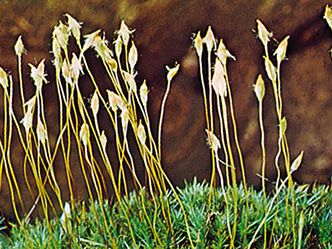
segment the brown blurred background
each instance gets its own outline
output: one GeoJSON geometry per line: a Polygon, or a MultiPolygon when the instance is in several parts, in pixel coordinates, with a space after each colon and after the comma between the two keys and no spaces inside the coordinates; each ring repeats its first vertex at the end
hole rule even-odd
{"type": "MultiPolygon", "coordinates": [[[[28,62],[38,63],[41,58],[50,58],[49,54],[52,28],[60,20],[65,20],[63,13],[69,13],[83,23],[83,32],[88,33],[99,28],[105,30],[108,39],[112,41],[121,20],[125,20],[130,27],[136,30],[134,36],[139,52],[139,79],[146,79],[151,88],[150,95],[151,114],[155,121],[158,116],[161,96],[165,87],[165,65],[174,65],[175,60],[182,64],[181,70],[173,83],[165,118],[163,141],[164,165],[173,183],[181,185],[184,179],[191,179],[196,175],[199,179],[208,178],[210,174],[209,153],[205,142],[203,104],[194,53],[192,49],[192,33],[201,30],[204,34],[208,25],[212,26],[216,36],[223,39],[229,50],[236,56],[237,60],[229,64],[230,74],[241,145],[245,159],[247,175],[250,183],[257,185],[261,180],[256,174],[260,172],[260,151],[259,140],[260,136],[257,119],[257,104],[252,88],[258,74],[263,73],[262,60],[262,47],[252,29],[256,28],[256,18],[262,20],[278,41],[287,35],[291,35],[289,43],[288,60],[282,64],[282,83],[284,103],[284,113],[288,121],[288,137],[292,160],[303,149],[305,153],[303,163],[294,177],[299,182],[328,182],[332,174],[332,124],[331,99],[332,65],[329,50],[332,45],[331,32],[322,17],[326,1],[299,0],[295,1],[254,1],[222,1],[218,0],[200,1],[166,0],[162,1],[150,0],[89,0],[55,1],[29,0],[0,1],[0,65],[16,77],[16,60],[12,47],[21,33],[28,53],[24,58],[24,77],[29,80],[28,62]]],[[[267,84],[267,94],[264,103],[267,151],[268,155],[267,176],[272,182],[275,175],[273,160],[276,153],[277,120],[274,109],[271,85],[267,84]]],[[[46,110],[50,119],[57,119],[54,101],[49,100],[46,110]]],[[[52,93],[52,86],[47,85],[44,90],[46,95],[52,93]]],[[[26,84],[26,91],[32,93],[32,84],[26,84]]],[[[49,70],[48,80],[52,83],[52,70],[49,70]]],[[[271,49],[276,48],[278,42],[272,41],[271,49]]],[[[6,196],[5,190],[1,190],[0,199],[6,196]]],[[[94,70],[98,75],[98,64],[94,70]]],[[[86,95],[92,94],[87,88],[86,95]]]]}

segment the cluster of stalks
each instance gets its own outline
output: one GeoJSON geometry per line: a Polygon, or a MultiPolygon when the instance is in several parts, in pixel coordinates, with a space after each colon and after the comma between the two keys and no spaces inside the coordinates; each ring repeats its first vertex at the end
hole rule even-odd
{"type": "Polygon", "coordinates": [[[198,56],[200,71],[201,84],[203,93],[206,121],[207,142],[211,150],[212,162],[212,170],[210,190],[209,206],[213,195],[213,189],[216,185],[216,170],[218,173],[222,191],[225,199],[226,207],[227,226],[231,240],[230,244],[234,246],[236,231],[236,221],[232,228],[229,220],[230,214],[230,210],[227,195],[225,188],[224,179],[221,167],[221,164],[225,165],[226,173],[226,183],[228,187],[233,186],[232,190],[234,208],[233,210],[234,220],[237,220],[238,211],[237,208],[238,201],[237,190],[236,168],[234,156],[231,143],[230,126],[232,124],[233,133],[242,173],[242,178],[245,190],[246,192],[246,181],[244,165],[241,151],[238,139],[230,85],[227,72],[227,58],[236,59],[227,49],[224,44],[221,38],[218,45],[210,26],[202,39],[200,32],[195,36],[194,45],[198,56]],[[207,59],[207,79],[204,78],[203,59],[207,59]],[[219,150],[222,146],[223,159],[219,159],[219,150]],[[215,112],[214,107],[214,103],[216,103],[217,113],[217,118],[214,117],[215,112]],[[216,118],[218,121],[218,127],[214,127],[216,118]],[[214,57],[214,67],[212,72],[212,61],[214,57]],[[218,138],[215,134],[220,134],[221,142],[218,138]],[[230,114],[231,119],[229,122],[228,111],[230,114]],[[203,58],[204,55],[208,58],[203,58]],[[205,88],[207,84],[208,89],[205,88]],[[206,49],[206,54],[204,49],[206,49]]]}
{"type": "MultiPolygon", "coordinates": [[[[199,61],[201,84],[205,109],[206,122],[207,142],[211,150],[212,162],[212,167],[210,195],[210,201],[214,194],[213,187],[216,185],[217,179],[216,171],[218,174],[222,192],[225,200],[227,224],[230,240],[230,248],[235,248],[235,240],[238,230],[237,225],[237,221],[239,213],[238,206],[239,196],[238,198],[236,168],[240,168],[243,187],[246,194],[245,203],[249,212],[245,169],[238,137],[231,90],[227,69],[227,65],[228,59],[236,60],[226,47],[222,39],[218,41],[213,34],[211,27],[209,27],[204,38],[199,31],[194,38],[194,45],[199,61]],[[203,60],[207,60],[207,72],[204,71],[203,60]],[[229,200],[229,195],[231,195],[232,205],[231,211],[229,200]],[[235,155],[237,157],[239,166],[235,164],[235,155]],[[229,224],[231,215],[233,220],[233,224],[229,224]],[[223,171],[221,165],[225,166],[223,171]]],[[[260,20],[257,20],[257,34],[264,47],[264,62],[266,74],[271,83],[274,95],[278,126],[278,151],[275,157],[275,166],[277,173],[274,195],[275,195],[270,204],[265,205],[265,209],[266,215],[262,220],[249,244],[249,249],[255,241],[263,226],[264,243],[263,248],[267,248],[267,243],[272,244],[272,235],[269,242],[267,236],[267,218],[271,216],[271,211],[274,201],[278,199],[278,194],[287,182],[288,194],[287,199],[291,194],[291,212],[288,212],[288,200],[286,203],[287,214],[291,215],[291,224],[288,224],[293,227],[293,236],[296,236],[295,221],[295,198],[294,185],[292,179],[292,173],[297,170],[302,160],[303,152],[291,163],[286,134],[287,123],[282,110],[281,75],[280,71],[282,62],[286,57],[287,42],[290,36],[285,37],[279,44],[273,55],[277,63],[276,67],[270,58],[268,44],[272,35],[260,20]],[[281,156],[283,157],[284,167],[287,173],[286,179],[281,180],[280,160],[281,156]]],[[[265,93],[265,84],[262,75],[259,75],[254,86],[254,91],[258,101],[258,107],[259,125],[261,133],[261,181],[262,192],[266,200],[266,176],[265,178],[266,164],[265,137],[263,118],[263,101],[265,93]]],[[[248,218],[248,213],[246,213],[244,230],[249,229],[248,218]]],[[[275,215],[279,214],[277,209],[275,215]]],[[[271,232],[273,235],[273,226],[271,232]]]]}
{"type": "MultiPolygon", "coordinates": [[[[137,190],[141,195],[143,206],[146,195],[141,190],[146,188],[148,195],[153,201],[156,213],[160,208],[170,231],[172,231],[172,222],[167,197],[169,188],[177,195],[161,165],[161,132],[165,104],[172,80],[179,70],[179,64],[172,68],[167,67],[167,87],[161,107],[157,141],[153,138],[148,111],[148,88],[145,81],[139,85],[135,79],[137,74],[135,68],[138,58],[138,51],[131,38],[133,31],[122,21],[112,50],[103,33],[99,30],[84,36],[84,43],[81,37],[81,24],[67,13],[67,23],[60,22],[53,30],[52,43],[53,64],[55,68],[55,81],[57,92],[59,116],[59,130],[55,144],[50,143],[47,121],[45,115],[43,87],[48,82],[43,59],[37,66],[30,64],[31,70],[30,74],[35,87],[35,94],[27,101],[23,88],[21,59],[25,49],[20,36],[14,48],[18,59],[18,69],[23,118],[19,121],[14,111],[13,102],[13,78],[0,68],[0,82],[3,89],[4,121],[3,139],[0,144],[2,157],[0,167],[0,186],[3,168],[9,185],[13,209],[18,223],[23,223],[18,211],[17,205],[25,206],[15,175],[15,171],[11,162],[12,130],[15,126],[24,152],[25,152],[21,170],[25,173],[25,181],[35,205],[27,208],[26,221],[37,206],[41,205],[45,217],[48,222],[51,213],[56,214],[55,202],[64,212],[62,220],[65,230],[70,233],[70,211],[75,208],[75,194],[73,188],[74,181],[72,171],[72,154],[77,153],[86,188],[90,199],[102,206],[105,196],[104,187],[113,190],[116,199],[120,202],[123,195],[128,196],[126,171],[130,172],[137,190]],[[86,51],[93,49],[103,64],[106,73],[111,83],[104,97],[91,71],[86,58],[86,51]],[[69,202],[64,202],[54,167],[55,160],[59,153],[63,159],[70,198],[69,202]],[[101,108],[106,112],[115,135],[110,139],[114,140],[109,143],[105,131],[100,129],[98,116],[101,108]],[[147,184],[142,183],[136,174],[135,159],[132,153],[132,146],[137,146],[141,159],[144,165],[147,184]],[[90,102],[86,104],[80,88],[82,74],[87,74],[94,88],[90,102]],[[38,194],[32,192],[30,180],[26,173],[30,168],[33,175],[33,184],[37,186],[38,194]],[[116,160],[109,157],[108,144],[116,148],[116,160]],[[105,182],[101,173],[103,166],[112,182],[105,182]],[[76,42],[77,49],[69,50],[68,45],[70,38],[76,42]],[[49,186],[56,199],[52,199],[45,186],[49,186]],[[129,142],[129,133],[134,135],[134,141],[129,142]],[[117,173],[113,168],[116,163],[118,167],[117,173]],[[98,163],[97,158],[101,159],[102,163],[98,163]],[[75,143],[77,151],[72,148],[75,143]]],[[[155,221],[146,216],[156,242],[161,242],[154,226],[155,221]]],[[[96,217],[102,216],[106,229],[108,222],[102,208],[102,213],[95,212],[96,217]]],[[[120,207],[124,213],[131,212],[122,203],[120,207]]],[[[132,240],[135,246],[134,230],[130,229],[132,240]]],[[[130,219],[127,224],[130,228],[130,219]]]]}

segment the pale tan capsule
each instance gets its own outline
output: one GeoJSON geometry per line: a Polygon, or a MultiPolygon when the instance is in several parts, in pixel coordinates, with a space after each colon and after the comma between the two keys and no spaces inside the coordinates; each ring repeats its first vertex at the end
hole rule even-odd
{"type": "Polygon", "coordinates": [[[217,152],[220,147],[221,149],[221,145],[219,140],[215,134],[214,134],[210,131],[206,129],[205,132],[206,130],[207,136],[207,143],[210,148],[214,151],[217,152]]]}
{"type": "Polygon", "coordinates": [[[114,42],[115,49],[115,53],[118,58],[120,58],[122,51],[123,42],[120,36],[118,36],[116,40],[114,42]]]}
{"type": "Polygon", "coordinates": [[[88,124],[87,123],[83,123],[80,130],[80,134],[79,135],[82,142],[85,147],[87,147],[90,137],[90,133],[88,124]]]}
{"type": "Polygon", "coordinates": [[[274,53],[274,54],[277,58],[277,61],[280,65],[281,61],[283,61],[286,57],[286,52],[288,44],[288,40],[290,36],[289,35],[285,37],[280,43],[274,53]]]}
{"type": "Polygon", "coordinates": [[[258,101],[262,101],[264,97],[265,93],[265,84],[261,74],[259,74],[256,81],[256,84],[254,84],[254,91],[256,96],[258,100],[258,101]]]}
{"type": "Polygon", "coordinates": [[[167,80],[170,82],[177,73],[179,70],[180,66],[178,63],[175,67],[171,68],[170,69],[167,65],[166,68],[168,71],[167,76],[167,80]]]}
{"type": "Polygon", "coordinates": [[[141,121],[141,119],[138,127],[137,132],[137,133],[139,140],[141,143],[142,144],[144,145],[146,141],[146,134],[144,126],[141,121]]]}
{"type": "Polygon", "coordinates": [[[98,38],[101,31],[99,28],[98,30],[94,31],[94,32],[84,36],[85,38],[84,44],[82,50],[82,52],[84,52],[90,48],[91,47],[95,45],[97,40],[97,36],[98,38]]]}
{"type": "Polygon", "coordinates": [[[81,73],[83,76],[83,70],[82,65],[80,61],[74,52],[73,54],[72,52],[72,58],[70,68],[70,73],[68,74],[71,74],[73,81],[73,82],[77,82],[80,75],[81,73]]]}
{"type": "Polygon", "coordinates": [[[214,36],[211,26],[209,26],[206,34],[204,38],[203,37],[203,41],[206,45],[207,47],[207,49],[210,53],[216,46],[215,36],[214,36]]]}
{"type": "Polygon", "coordinates": [[[304,152],[302,150],[301,152],[298,156],[292,163],[291,168],[291,172],[293,172],[297,170],[301,164],[304,152]]]}
{"type": "Polygon", "coordinates": [[[276,68],[268,57],[264,56],[263,57],[264,59],[265,69],[269,79],[273,82],[277,81],[276,80],[277,73],[277,69],[276,68]]]}
{"type": "Polygon", "coordinates": [[[144,107],[146,107],[147,106],[148,94],[149,91],[147,85],[145,81],[144,81],[140,88],[140,98],[142,102],[144,107]]]}
{"type": "Polygon", "coordinates": [[[117,32],[117,33],[121,38],[123,42],[124,45],[127,46],[129,42],[130,36],[135,30],[130,30],[123,20],[122,20],[120,26],[120,28],[117,32]]]}
{"type": "Polygon", "coordinates": [[[99,98],[97,92],[98,91],[95,91],[91,99],[91,108],[94,116],[96,117],[98,113],[99,109],[99,98]]]}
{"type": "Polygon", "coordinates": [[[272,33],[268,31],[264,24],[258,19],[256,20],[257,24],[258,36],[261,41],[265,47],[266,47],[272,36],[272,33]]]}
{"type": "Polygon", "coordinates": [[[135,77],[136,75],[129,73],[125,71],[121,71],[123,72],[124,79],[125,81],[129,86],[129,88],[132,92],[136,93],[137,91],[137,85],[135,79],[135,77]]]}
{"type": "Polygon", "coordinates": [[[69,39],[69,31],[68,26],[62,23],[64,22],[59,21],[59,25],[54,28],[53,34],[54,38],[58,40],[59,44],[63,50],[66,50],[67,48],[68,43],[69,39]]]}
{"type": "Polygon", "coordinates": [[[102,60],[106,61],[110,61],[112,59],[113,53],[108,46],[108,42],[103,35],[103,37],[101,37],[98,35],[97,37],[96,35],[95,41],[93,45],[94,49],[97,53],[102,59],[102,60]]]}
{"type": "Polygon", "coordinates": [[[1,66],[0,68],[0,84],[3,88],[7,88],[8,86],[8,76],[4,69],[1,66]]]}
{"type": "Polygon", "coordinates": [[[34,82],[34,83],[38,90],[40,90],[42,87],[42,82],[47,83],[46,76],[45,72],[44,74],[45,69],[45,65],[44,63],[45,59],[42,59],[36,68],[34,65],[30,64],[28,65],[31,67],[31,71],[30,75],[34,82]]]}
{"type": "Polygon", "coordinates": [[[137,64],[138,58],[138,53],[137,48],[132,40],[132,44],[130,48],[128,58],[130,69],[133,74],[135,66],[137,64]]]}
{"type": "Polygon", "coordinates": [[[195,50],[196,50],[198,56],[202,56],[203,48],[203,40],[201,36],[200,31],[196,34],[196,35],[193,41],[195,50]]]}
{"type": "Polygon", "coordinates": [[[101,146],[103,151],[106,151],[107,139],[106,134],[105,136],[105,132],[103,129],[100,136],[100,140],[101,146]]]}
{"type": "Polygon", "coordinates": [[[28,110],[25,114],[21,121],[20,122],[23,126],[25,128],[26,134],[28,134],[30,129],[32,128],[33,117],[33,113],[32,112],[28,110]]]}
{"type": "Polygon", "coordinates": [[[123,129],[126,133],[127,130],[129,121],[129,112],[127,108],[124,108],[121,112],[121,121],[123,129]]]}
{"type": "Polygon", "coordinates": [[[20,57],[21,55],[22,57],[22,54],[26,52],[22,39],[22,36],[20,35],[17,40],[14,46],[14,48],[16,55],[20,57]]]}
{"type": "Polygon", "coordinates": [[[62,214],[60,218],[60,223],[65,233],[70,233],[72,228],[71,225],[70,218],[71,220],[71,213],[70,204],[67,202],[65,202],[64,209],[62,214]]]}
{"type": "Polygon", "coordinates": [[[67,20],[69,32],[71,32],[74,37],[78,43],[80,40],[81,32],[80,34],[81,25],[82,23],[77,21],[77,20],[67,13],[67,14],[64,15],[67,17],[67,20]]]}
{"type": "Polygon", "coordinates": [[[46,144],[45,143],[47,139],[47,132],[44,125],[41,121],[40,118],[38,118],[36,131],[38,142],[39,140],[42,144],[46,144]]]}
{"type": "Polygon", "coordinates": [[[67,83],[72,84],[72,72],[69,65],[68,64],[66,60],[64,60],[62,64],[61,71],[63,77],[66,81],[67,83]]]}
{"type": "Polygon", "coordinates": [[[324,15],[324,17],[323,17],[327,22],[330,28],[332,29],[332,12],[331,8],[327,5],[326,4],[324,15]]]}
{"type": "Polygon", "coordinates": [[[227,59],[230,58],[234,60],[236,60],[235,56],[232,55],[226,47],[222,39],[220,39],[218,47],[216,54],[216,55],[224,66],[226,66],[227,59]]]}
{"type": "Polygon", "coordinates": [[[221,62],[217,59],[215,64],[213,77],[212,78],[212,86],[217,95],[222,96],[220,97],[225,97],[227,92],[227,86],[225,78],[225,71],[221,62]]]}

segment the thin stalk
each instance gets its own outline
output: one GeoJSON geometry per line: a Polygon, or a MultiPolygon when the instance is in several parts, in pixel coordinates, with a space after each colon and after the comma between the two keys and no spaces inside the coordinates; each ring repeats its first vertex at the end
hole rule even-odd
{"type": "Polygon", "coordinates": [[[248,249],[250,249],[255,241],[258,234],[263,225],[265,224],[268,217],[273,208],[275,200],[278,198],[279,194],[283,187],[285,187],[285,184],[288,180],[289,176],[287,176],[281,183],[281,184],[277,190],[276,188],[276,192],[270,202],[270,204],[268,207],[267,212],[266,212],[264,217],[256,230],[248,246],[248,249]]]}
{"type": "Polygon", "coordinates": [[[21,194],[16,178],[13,167],[11,161],[11,146],[13,127],[13,101],[13,81],[11,76],[9,76],[9,87],[10,91],[8,97],[7,95],[9,107],[8,108],[8,129],[7,136],[8,134],[7,144],[6,149],[7,147],[7,159],[6,159],[10,170],[17,193],[19,201],[23,208],[24,208],[23,201],[21,195],[21,194]]]}
{"type": "Polygon", "coordinates": [[[26,113],[25,104],[24,90],[23,85],[22,68],[22,56],[20,55],[16,58],[18,58],[18,73],[19,77],[20,93],[22,105],[23,114],[25,114],[26,113]]]}
{"type": "MultiPolygon", "coordinates": [[[[262,160],[261,172],[262,184],[262,190],[264,198],[265,199],[266,199],[266,195],[265,182],[266,181],[265,177],[265,173],[266,169],[265,170],[266,163],[266,159],[265,140],[265,134],[263,120],[263,102],[261,98],[259,101],[259,123],[261,134],[261,140],[262,160]]],[[[266,248],[267,244],[267,225],[265,222],[264,227],[264,241],[263,248],[266,248]]],[[[267,208],[265,205],[265,213],[267,208]]]]}
{"type": "MultiPolygon", "coordinates": [[[[16,219],[20,226],[22,224],[21,221],[20,216],[19,216],[15,200],[14,188],[11,180],[9,171],[8,166],[6,160],[4,160],[5,171],[5,175],[6,174],[9,187],[10,193],[10,198],[12,205],[12,206],[14,213],[16,219]]],[[[5,154],[5,151],[3,145],[0,140],[0,149],[3,155],[5,154]]]]}
{"type": "Polygon", "coordinates": [[[199,55],[199,62],[200,78],[202,89],[203,94],[203,98],[204,104],[205,114],[207,129],[207,130],[211,131],[210,130],[209,114],[207,101],[206,90],[205,85],[203,72],[202,57],[203,56],[199,55]]]}
{"type": "MultiPolygon", "coordinates": [[[[212,88],[212,75],[211,56],[211,52],[212,51],[208,50],[207,58],[208,64],[208,77],[209,97],[209,111],[210,123],[210,127],[208,126],[212,135],[214,132],[214,124],[213,113],[212,88]]],[[[212,149],[211,150],[211,156],[212,160],[211,171],[210,192],[208,202],[209,205],[208,206],[210,207],[212,195],[214,193],[213,189],[216,185],[216,171],[215,160],[213,160],[214,156],[214,153],[212,149]]],[[[204,82],[201,83],[204,84],[204,82]]]]}
{"type": "Polygon", "coordinates": [[[265,170],[266,162],[266,158],[265,139],[265,134],[263,120],[263,107],[262,103],[263,103],[260,99],[259,104],[259,123],[261,134],[261,140],[260,145],[261,143],[262,157],[261,171],[262,185],[262,189],[264,196],[265,197],[266,197],[265,182],[265,174],[266,168],[265,170]]]}
{"type": "Polygon", "coordinates": [[[230,188],[231,184],[230,185],[229,170],[229,158],[227,148],[225,141],[224,127],[223,124],[224,123],[221,108],[220,98],[221,97],[217,96],[217,108],[219,119],[220,129],[221,139],[223,151],[225,158],[225,163],[226,179],[227,187],[230,188]]]}
{"type": "MultiPolygon", "coordinates": [[[[230,236],[232,242],[233,238],[232,231],[230,223],[230,216],[229,207],[228,198],[226,194],[223,177],[222,172],[220,168],[219,161],[218,151],[215,151],[216,168],[217,168],[220,178],[220,182],[221,188],[225,203],[226,207],[226,219],[229,236],[230,236]]],[[[229,185],[228,187],[230,187],[229,185]]]]}
{"type": "MultiPolygon", "coordinates": [[[[224,66],[225,73],[225,77],[227,88],[229,103],[230,112],[233,128],[234,138],[236,147],[238,154],[239,160],[242,176],[243,186],[246,197],[245,200],[246,208],[249,209],[248,196],[247,184],[246,180],[244,160],[243,159],[242,152],[239,141],[238,136],[237,128],[233,103],[233,99],[231,91],[227,68],[228,67],[224,66]]],[[[248,224],[248,214],[246,211],[245,220],[245,227],[247,230],[248,224]]],[[[245,234],[244,238],[244,242],[246,239],[246,233],[243,234],[245,234]]]]}
{"type": "Polygon", "coordinates": [[[237,127],[236,122],[234,109],[233,105],[233,101],[231,91],[230,84],[227,71],[227,69],[225,66],[225,77],[227,85],[227,89],[229,101],[229,105],[232,123],[233,127],[234,137],[236,147],[238,154],[240,164],[242,175],[242,179],[245,193],[247,194],[247,186],[245,172],[244,160],[243,159],[242,152],[239,141],[238,136],[237,127]]]}
{"type": "MultiPolygon", "coordinates": [[[[64,163],[66,170],[66,175],[69,191],[71,203],[74,199],[74,195],[72,186],[71,181],[73,177],[70,170],[69,165],[70,151],[66,150],[64,138],[65,131],[67,130],[68,140],[68,146],[67,146],[69,149],[70,139],[70,131],[68,127],[69,126],[68,121],[68,115],[70,115],[70,112],[71,104],[66,103],[65,99],[64,98],[63,89],[61,85],[60,74],[60,72],[58,68],[56,68],[56,80],[57,92],[59,107],[59,129],[60,133],[58,137],[59,140],[60,138],[61,143],[61,147],[64,163]],[[63,101],[65,102],[66,106],[66,121],[64,124],[64,120],[63,101]]],[[[54,150],[53,158],[54,157],[56,156],[56,151],[58,150],[54,150]]],[[[71,103],[71,101],[68,102],[71,103]]]]}
{"type": "Polygon", "coordinates": [[[165,108],[166,102],[168,96],[170,91],[171,81],[172,80],[168,80],[166,89],[162,102],[160,110],[159,122],[158,129],[158,157],[160,161],[161,159],[161,139],[162,127],[164,115],[165,108]]]}
{"type": "Polygon", "coordinates": [[[235,238],[236,234],[237,222],[238,212],[237,208],[238,202],[238,194],[236,176],[236,170],[230,140],[228,127],[227,116],[226,102],[224,96],[221,96],[222,109],[225,132],[226,141],[229,158],[231,167],[231,174],[233,189],[233,193],[234,211],[233,216],[234,214],[234,221],[231,242],[231,248],[234,248],[235,238]]]}

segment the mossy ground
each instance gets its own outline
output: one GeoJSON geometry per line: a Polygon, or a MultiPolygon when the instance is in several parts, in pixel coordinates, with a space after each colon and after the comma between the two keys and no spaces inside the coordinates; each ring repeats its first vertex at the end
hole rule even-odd
{"type": "MultiPolygon", "coordinates": [[[[0,241],[1,248],[133,248],[133,243],[128,226],[129,223],[133,230],[138,248],[186,248],[190,246],[184,223],[183,214],[174,196],[169,192],[169,199],[172,221],[172,232],[166,223],[160,208],[148,196],[146,191],[140,193],[132,192],[128,198],[123,198],[120,204],[126,207],[126,211],[130,221],[128,222],[119,204],[105,201],[102,208],[97,204],[79,202],[74,210],[71,210],[70,229],[64,229],[59,218],[53,219],[50,223],[51,233],[45,221],[36,220],[21,227],[13,227],[8,235],[1,234],[0,241]],[[102,213],[106,215],[107,227],[103,221],[102,213]],[[141,208],[143,200],[146,209],[141,208]],[[154,230],[152,232],[151,223],[154,230]]],[[[287,198],[287,187],[281,191],[266,222],[269,240],[269,248],[292,248],[294,243],[301,248],[331,248],[332,244],[331,232],[332,228],[332,192],[330,186],[317,186],[311,187],[297,184],[292,192],[296,196],[295,211],[295,228],[297,237],[293,237],[292,230],[292,220],[285,210],[287,198]]],[[[221,190],[217,188],[210,206],[208,205],[209,187],[207,183],[195,181],[178,190],[182,202],[188,216],[190,232],[195,248],[228,248],[230,239],[226,224],[227,216],[224,199],[221,190]]],[[[241,186],[238,190],[240,213],[238,217],[237,235],[235,242],[236,248],[246,248],[254,233],[257,225],[263,220],[265,207],[273,201],[273,195],[272,191],[265,199],[261,191],[250,188],[248,196],[249,209],[246,208],[245,200],[246,196],[241,186]],[[245,228],[245,217],[248,217],[249,226],[245,228]]],[[[262,232],[254,244],[254,248],[262,248],[262,232]]],[[[226,190],[231,211],[232,209],[232,188],[226,190]]],[[[166,200],[165,196],[159,198],[158,204],[166,200]]],[[[234,223],[232,215],[229,223],[234,223]]],[[[293,198],[289,196],[288,202],[293,198]]]]}

